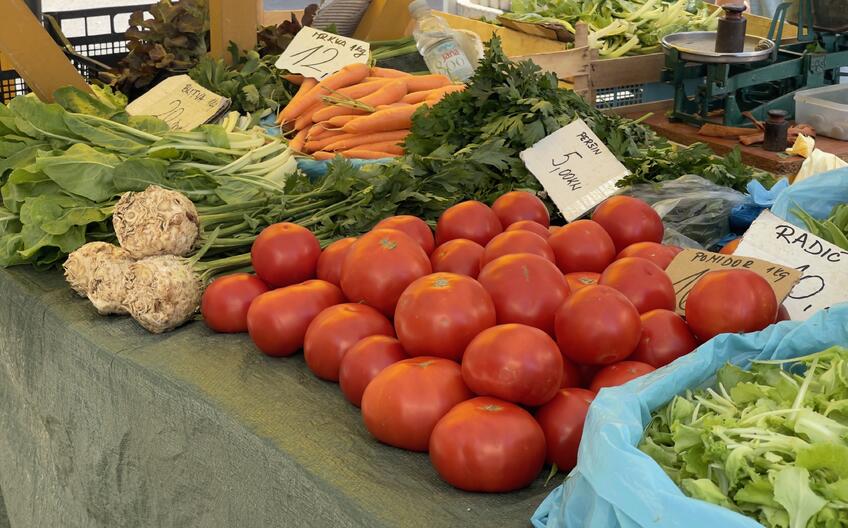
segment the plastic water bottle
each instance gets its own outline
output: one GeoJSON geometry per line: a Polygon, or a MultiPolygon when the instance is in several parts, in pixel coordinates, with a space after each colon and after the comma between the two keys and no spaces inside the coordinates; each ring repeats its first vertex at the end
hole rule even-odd
{"type": "Polygon", "coordinates": [[[408,6],[415,23],[413,34],[418,49],[429,69],[433,73],[442,74],[457,82],[465,81],[473,75],[474,67],[456,40],[450,27],[445,20],[433,14],[426,0],[413,0],[408,6]]]}

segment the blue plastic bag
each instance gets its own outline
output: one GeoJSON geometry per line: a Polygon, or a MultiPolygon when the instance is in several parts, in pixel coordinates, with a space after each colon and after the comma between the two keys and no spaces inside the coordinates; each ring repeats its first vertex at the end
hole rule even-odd
{"type": "Polygon", "coordinates": [[[562,485],[552,492],[539,507],[531,519],[535,528],[680,528],[751,528],[762,527],[756,521],[727,509],[685,496],[677,486],[651,458],[636,448],[650,419],[650,413],[687,389],[698,387],[712,380],[716,371],[727,362],[746,368],[752,359],[783,359],[811,354],[835,345],[848,346],[848,302],[818,313],[805,322],[787,321],[757,333],[720,335],[667,366],[619,387],[603,389],[590,407],[580,447],[577,466],[562,485]]]}
{"type": "Polygon", "coordinates": [[[780,193],[772,208],[772,212],[781,218],[803,228],[804,224],[798,217],[791,212],[794,208],[799,207],[817,219],[827,218],[834,206],[844,203],[848,203],[848,168],[842,168],[836,170],[811,177],[789,187],[780,193]]]}

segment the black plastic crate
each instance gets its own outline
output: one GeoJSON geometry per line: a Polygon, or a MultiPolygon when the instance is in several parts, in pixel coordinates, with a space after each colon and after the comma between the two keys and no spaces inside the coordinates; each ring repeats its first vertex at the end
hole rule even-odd
{"type": "MultiPolygon", "coordinates": [[[[82,55],[93,58],[110,66],[115,66],[127,52],[124,24],[118,26],[117,22],[127,19],[131,13],[140,10],[147,11],[152,4],[146,3],[132,5],[87,9],[44,13],[55,18],[61,27],[76,24],[84,29],[84,35],[67,37],[76,52],[82,55]],[[95,35],[92,27],[96,19],[108,19],[108,32],[95,35]],[[118,31],[117,26],[123,28],[118,31]]],[[[6,102],[15,96],[28,93],[29,89],[14,70],[0,71],[0,102],[6,102]]],[[[70,60],[88,81],[97,74],[92,69],[79,61],[70,60]]],[[[44,23],[47,28],[48,24],[45,16],[44,23]]]]}

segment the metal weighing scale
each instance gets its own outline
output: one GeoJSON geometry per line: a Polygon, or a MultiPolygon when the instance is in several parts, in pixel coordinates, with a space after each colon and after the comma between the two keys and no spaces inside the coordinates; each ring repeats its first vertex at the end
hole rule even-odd
{"type": "Polygon", "coordinates": [[[665,56],[664,81],[675,85],[674,107],[669,115],[669,120],[699,125],[706,123],[719,123],[729,126],[741,126],[751,124],[742,112],[751,112],[756,119],[764,121],[769,109],[787,110],[790,118],[794,117],[794,93],[800,90],[838,83],[840,78],[840,68],[848,65],[848,0],[798,0],[779,5],[771,23],[767,39],[746,35],[742,51],[731,53],[715,52],[718,32],[687,32],[671,34],[662,39],[665,56]],[[783,45],[783,27],[792,8],[797,9],[798,37],[783,45]],[[704,79],[694,93],[687,93],[686,80],[704,79]]]}

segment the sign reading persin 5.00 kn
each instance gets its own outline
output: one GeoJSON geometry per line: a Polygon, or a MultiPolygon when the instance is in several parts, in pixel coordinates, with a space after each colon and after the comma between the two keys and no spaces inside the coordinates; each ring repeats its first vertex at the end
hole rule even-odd
{"type": "Polygon", "coordinates": [[[583,120],[578,119],[551,134],[520,154],[521,159],[530,172],[537,178],[560,211],[569,222],[577,219],[602,201],[615,193],[617,181],[630,173],[592,131],[583,120]]]}

